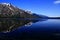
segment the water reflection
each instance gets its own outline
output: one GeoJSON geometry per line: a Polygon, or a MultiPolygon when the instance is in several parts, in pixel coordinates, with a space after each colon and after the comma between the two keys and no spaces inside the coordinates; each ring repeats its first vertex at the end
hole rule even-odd
{"type": "Polygon", "coordinates": [[[32,20],[30,19],[20,19],[16,18],[18,19],[14,18],[0,18],[0,32],[9,32],[19,27],[24,26],[22,25],[28,26],[33,25],[31,24],[39,21],[45,21],[47,19],[39,19],[41,20],[37,19],[32,20]]]}
{"type": "Polygon", "coordinates": [[[34,20],[32,20],[28,23],[24,25],[26,26],[30,26],[34,23],[38,22],[38,21],[42,22],[47,20],[49,19],[37,19],[39,20],[36,19],[34,20]]]}
{"type": "MultiPolygon", "coordinates": [[[[25,32],[24,28],[23,29],[21,28],[21,30],[19,30],[19,32],[16,29],[15,31],[12,31],[13,30],[19,27],[22,27],[22,26],[29,26],[32,25],[33,23],[35,23],[39,21],[40,22],[46,21],[47,19],[33,19],[32,21],[31,19],[24,19],[24,20],[23,19],[4,19],[2,20],[2,19],[0,19],[1,24],[0,25],[2,24],[3,27],[6,27],[6,30],[9,30],[13,32],[4,33],[0,32],[0,37],[1,39],[8,39],[9,40],[9,39],[12,39],[15,40],[15,37],[17,39],[21,38],[21,37],[25,37],[29,35],[25,35],[27,32],[25,32]],[[11,26],[14,26],[11,28],[11,26]]],[[[0,29],[2,31],[2,29],[0,29]]],[[[5,31],[3,30],[3,31],[5,31]]],[[[3,28],[4,29],[4,28],[3,28]]],[[[7,32],[7,31],[6,32],[7,32]]],[[[30,32],[29,33],[30,33],[30,32]]]]}
{"type": "Polygon", "coordinates": [[[25,26],[31,26],[32,24],[32,22],[28,22],[30,23],[25,24],[25,26]]]}

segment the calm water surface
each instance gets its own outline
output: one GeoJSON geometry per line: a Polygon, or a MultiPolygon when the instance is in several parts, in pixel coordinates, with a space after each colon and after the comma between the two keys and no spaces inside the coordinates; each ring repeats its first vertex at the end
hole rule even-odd
{"type": "Polygon", "coordinates": [[[47,38],[45,39],[49,38],[52,39],[59,38],[60,36],[60,19],[50,19],[42,21],[41,20],[37,22],[33,23],[34,22],[30,22],[33,24],[28,26],[27,24],[25,27],[25,25],[17,29],[16,30],[9,33],[0,33],[0,38],[5,38],[8,39],[6,38],[10,39],[8,38],[15,39],[13,38],[19,39],[23,38],[27,39],[31,38],[30,39],[34,38],[35,40],[35,38],[39,39],[42,38],[40,39],[47,38]]]}

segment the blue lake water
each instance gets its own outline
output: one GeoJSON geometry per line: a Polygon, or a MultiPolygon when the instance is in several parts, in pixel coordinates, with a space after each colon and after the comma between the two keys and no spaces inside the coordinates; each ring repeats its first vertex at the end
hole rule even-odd
{"type": "Polygon", "coordinates": [[[33,23],[32,21],[32,25],[27,26],[29,25],[26,26],[24,25],[21,27],[20,27],[14,31],[7,33],[0,33],[0,38],[3,39],[3,38],[6,39],[59,39],[60,37],[60,19],[49,19],[45,20],[41,21],[41,20],[37,22],[33,23]]]}

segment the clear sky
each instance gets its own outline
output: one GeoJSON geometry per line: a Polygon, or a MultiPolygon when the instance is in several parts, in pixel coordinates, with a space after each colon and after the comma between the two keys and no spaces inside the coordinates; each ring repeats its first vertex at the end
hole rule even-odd
{"type": "Polygon", "coordinates": [[[32,11],[34,13],[39,14],[37,15],[43,14],[41,15],[52,16],[50,17],[54,16],[53,17],[59,16],[60,18],[60,0],[0,0],[0,3],[10,3],[18,7],[19,8],[26,10],[32,11]]]}

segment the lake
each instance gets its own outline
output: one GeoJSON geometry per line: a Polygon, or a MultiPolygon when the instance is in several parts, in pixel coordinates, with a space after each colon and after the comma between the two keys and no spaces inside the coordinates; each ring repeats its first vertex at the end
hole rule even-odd
{"type": "Polygon", "coordinates": [[[48,39],[52,40],[59,39],[60,37],[60,19],[45,19],[47,20],[43,19],[45,20],[34,21],[36,22],[30,21],[29,23],[31,24],[27,24],[20,27],[13,31],[6,33],[0,33],[0,39],[7,39],[7,40],[11,39],[20,40],[18,39],[23,39],[26,40],[24,39],[29,40],[35,40],[40,39],[38,40],[42,39],[41,40],[45,39],[50,40],[48,39]]]}

